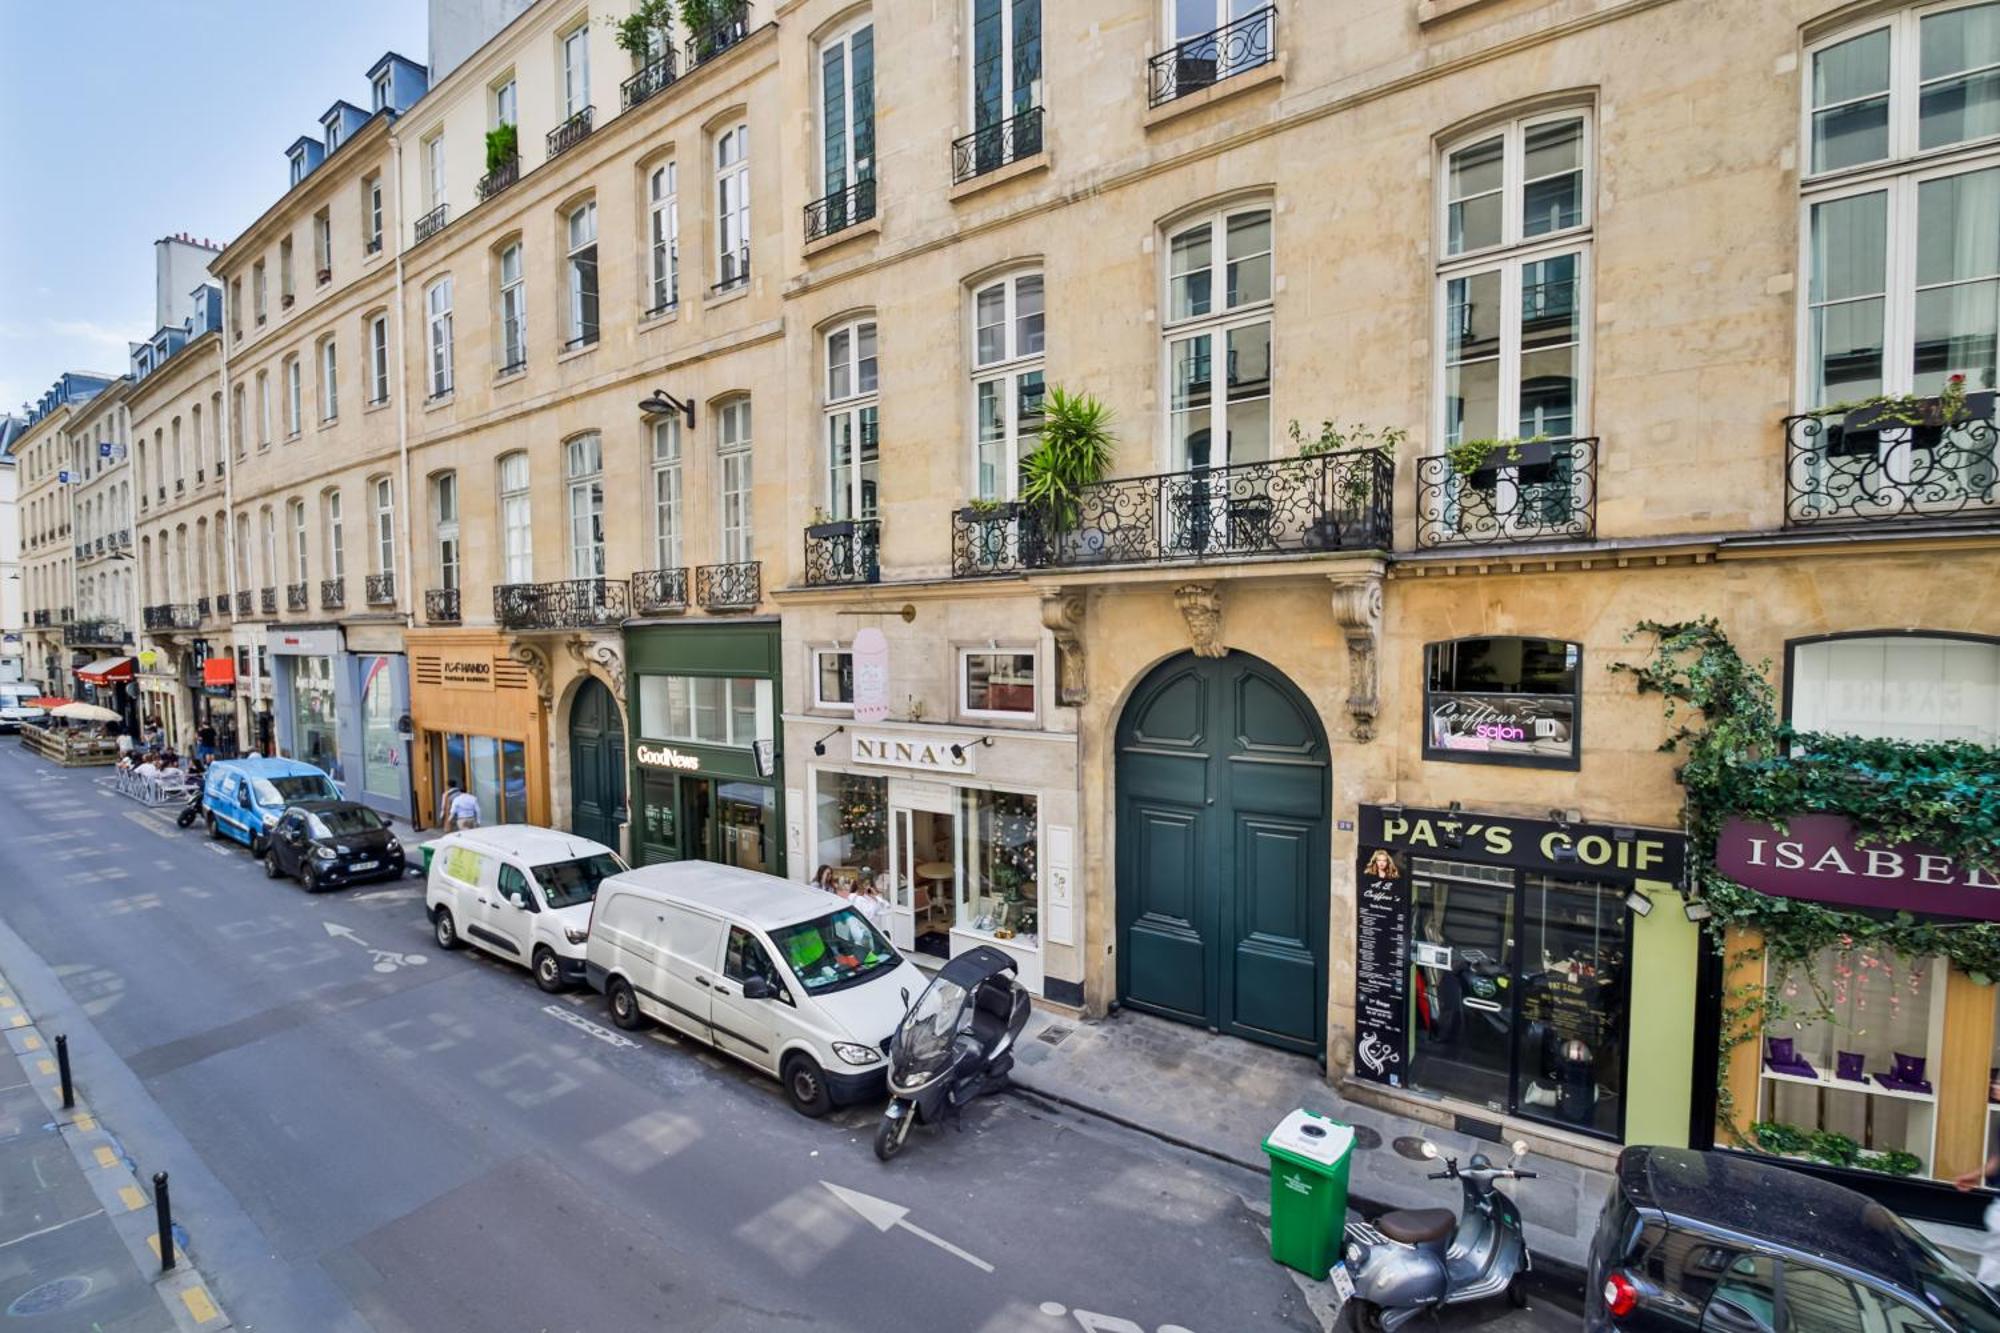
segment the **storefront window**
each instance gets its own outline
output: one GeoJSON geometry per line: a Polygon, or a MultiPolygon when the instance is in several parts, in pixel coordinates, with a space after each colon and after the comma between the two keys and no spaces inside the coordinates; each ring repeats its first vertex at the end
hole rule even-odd
{"type": "Polygon", "coordinates": [[[337,781],[342,780],[335,726],[335,694],[330,658],[321,656],[292,657],[293,701],[294,706],[293,737],[296,757],[319,768],[337,781]]]}
{"type": "Polygon", "coordinates": [[[888,868],[887,779],[821,770],[818,776],[815,795],[818,862],[839,874],[875,878],[888,868]]]}
{"type": "Polygon", "coordinates": [[[364,788],[370,794],[397,799],[405,796],[403,739],[396,725],[397,715],[394,683],[388,657],[370,658],[362,696],[364,764],[364,788]]]}
{"type": "Polygon", "coordinates": [[[961,656],[963,686],[962,711],[975,714],[1030,715],[1035,712],[1035,655],[1031,652],[965,652],[961,656]]]}
{"type": "Polygon", "coordinates": [[[957,913],[960,928],[1026,947],[1039,947],[1037,801],[1032,795],[965,789],[960,794],[965,876],[957,913]]]}
{"type": "Polygon", "coordinates": [[[755,741],[774,737],[772,685],[768,679],[697,676],[647,675],[640,677],[640,730],[644,736],[746,748],[755,741]]]}
{"type": "Polygon", "coordinates": [[[429,733],[428,742],[434,789],[429,794],[431,815],[440,818],[443,793],[452,788],[470,791],[480,803],[481,823],[520,823],[528,819],[527,782],[523,742],[450,733],[429,733]]]}
{"type": "Polygon", "coordinates": [[[1577,767],[1577,721],[1581,646],[1547,638],[1483,637],[1428,645],[1426,652],[1426,728],[1423,753],[1427,759],[1566,768],[1577,767]]]}
{"type": "Polygon", "coordinates": [[[722,835],[722,863],[765,873],[775,873],[772,839],[774,830],[775,791],[766,785],[737,782],[716,783],[717,809],[722,835]]]}
{"type": "Polygon", "coordinates": [[[521,741],[503,740],[500,742],[501,756],[502,792],[504,804],[504,818],[510,822],[526,821],[527,815],[526,769],[524,745],[521,741]]]}
{"type": "Polygon", "coordinates": [[[468,758],[469,789],[478,801],[481,824],[501,823],[501,793],[498,758],[499,747],[496,738],[473,736],[465,738],[468,758]]]}
{"type": "Polygon", "coordinates": [[[820,707],[852,708],[854,696],[853,652],[841,650],[815,650],[812,655],[814,686],[814,706],[820,707]]]}

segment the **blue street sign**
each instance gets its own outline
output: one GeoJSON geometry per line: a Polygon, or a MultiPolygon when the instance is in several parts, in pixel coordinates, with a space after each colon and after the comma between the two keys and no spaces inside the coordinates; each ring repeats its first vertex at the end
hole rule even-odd
{"type": "Polygon", "coordinates": [[[103,458],[110,458],[114,456],[115,446],[113,442],[107,441],[100,441],[98,447],[99,456],[103,458]]]}
{"type": "Polygon", "coordinates": [[[68,484],[71,480],[71,473],[67,470],[61,470],[59,473],[59,484],[68,484]]]}

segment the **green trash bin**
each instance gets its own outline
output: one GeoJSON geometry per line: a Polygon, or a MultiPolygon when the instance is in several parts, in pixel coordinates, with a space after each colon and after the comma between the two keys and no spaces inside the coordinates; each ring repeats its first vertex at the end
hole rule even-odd
{"type": "Polygon", "coordinates": [[[421,859],[421,869],[425,878],[428,878],[432,861],[435,851],[435,842],[426,842],[418,845],[421,859]]]}
{"type": "Polygon", "coordinates": [[[1353,1128],[1302,1108],[1289,1114],[1263,1142],[1271,1173],[1271,1253],[1273,1260],[1317,1280],[1326,1280],[1341,1251],[1346,1216],[1353,1128]]]}

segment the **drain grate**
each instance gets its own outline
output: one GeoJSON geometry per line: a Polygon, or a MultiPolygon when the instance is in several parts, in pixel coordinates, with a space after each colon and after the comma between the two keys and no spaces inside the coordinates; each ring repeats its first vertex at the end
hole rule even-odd
{"type": "Polygon", "coordinates": [[[11,1317],[33,1316],[52,1313],[81,1301],[93,1288],[92,1278],[78,1275],[59,1278],[39,1285],[23,1293],[7,1306],[6,1314],[11,1317]]]}
{"type": "Polygon", "coordinates": [[[1041,1031],[1037,1036],[1037,1040],[1051,1046],[1058,1045],[1072,1033],[1073,1029],[1067,1026],[1056,1024],[1052,1024],[1041,1031]]]}

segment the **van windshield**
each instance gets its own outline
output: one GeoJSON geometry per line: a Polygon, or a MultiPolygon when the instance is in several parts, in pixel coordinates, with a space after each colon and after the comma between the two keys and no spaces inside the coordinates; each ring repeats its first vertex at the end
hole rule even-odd
{"type": "Polygon", "coordinates": [[[823,993],[848,987],[880,972],[892,969],[901,961],[893,947],[868,920],[852,908],[843,908],[822,919],[769,931],[772,942],[808,993],[823,993]]]}
{"type": "Polygon", "coordinates": [[[339,794],[328,779],[320,774],[281,777],[274,779],[252,778],[253,792],[258,804],[267,807],[280,807],[297,801],[330,798],[338,798],[339,794]]]}
{"type": "Polygon", "coordinates": [[[626,869],[615,855],[607,852],[572,860],[535,866],[532,872],[550,909],[561,909],[593,901],[602,880],[626,869]]]}

